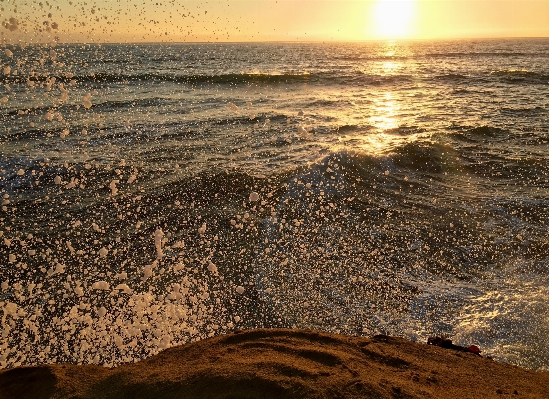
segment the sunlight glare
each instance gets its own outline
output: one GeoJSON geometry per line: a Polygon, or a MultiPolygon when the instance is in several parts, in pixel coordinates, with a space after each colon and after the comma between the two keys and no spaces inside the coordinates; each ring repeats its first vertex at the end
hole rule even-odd
{"type": "Polygon", "coordinates": [[[403,38],[411,36],[411,27],[415,9],[414,0],[379,0],[376,5],[374,15],[375,33],[377,37],[385,39],[392,38],[403,38]]]}
{"type": "Polygon", "coordinates": [[[392,94],[393,93],[387,92],[381,96],[374,100],[375,105],[373,107],[373,114],[370,119],[370,124],[378,129],[383,131],[398,128],[400,121],[397,115],[400,108],[392,94]]]}

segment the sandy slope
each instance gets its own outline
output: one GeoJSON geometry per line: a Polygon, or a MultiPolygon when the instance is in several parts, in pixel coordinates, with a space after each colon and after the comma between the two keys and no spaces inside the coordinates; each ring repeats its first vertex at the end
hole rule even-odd
{"type": "Polygon", "coordinates": [[[181,398],[465,398],[549,398],[549,373],[534,372],[503,364],[471,354],[410,342],[403,339],[383,336],[368,338],[344,336],[310,331],[277,329],[243,331],[169,349],[147,360],[111,369],[93,366],[57,365],[13,369],[0,372],[0,398],[151,398],[158,399],[181,398]]]}

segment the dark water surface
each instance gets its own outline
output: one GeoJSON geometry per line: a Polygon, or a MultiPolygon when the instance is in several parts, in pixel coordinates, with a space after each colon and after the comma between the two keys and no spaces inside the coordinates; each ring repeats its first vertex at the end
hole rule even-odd
{"type": "Polygon", "coordinates": [[[399,43],[335,44],[224,44],[7,46],[1,51],[0,126],[0,367],[56,362],[116,364],[138,360],[170,346],[242,328],[291,326],[360,335],[387,333],[422,341],[432,334],[448,334],[457,344],[476,344],[493,358],[531,368],[549,369],[549,161],[549,40],[545,39],[399,43]]]}

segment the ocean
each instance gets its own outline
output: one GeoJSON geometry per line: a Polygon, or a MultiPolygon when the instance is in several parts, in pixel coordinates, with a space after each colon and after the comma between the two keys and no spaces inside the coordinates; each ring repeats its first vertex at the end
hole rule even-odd
{"type": "Polygon", "coordinates": [[[307,328],[353,335],[390,334],[425,343],[430,335],[444,335],[461,345],[478,345],[485,356],[531,369],[549,370],[549,39],[500,39],[423,42],[170,44],[94,44],[4,45],[0,56],[0,202],[0,368],[64,362],[110,366],[137,361],[168,347],[242,329],[261,327],[307,328]]]}

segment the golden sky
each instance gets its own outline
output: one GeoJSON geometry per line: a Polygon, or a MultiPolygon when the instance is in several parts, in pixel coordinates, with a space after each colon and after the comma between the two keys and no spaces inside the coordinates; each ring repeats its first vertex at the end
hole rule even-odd
{"type": "Polygon", "coordinates": [[[208,1],[162,0],[3,0],[0,4],[0,40],[7,42],[25,41],[38,42],[57,40],[64,42],[134,42],[255,41],[356,41],[394,38],[403,39],[478,38],[505,37],[549,37],[549,0],[298,0],[224,0],[208,1]]]}

